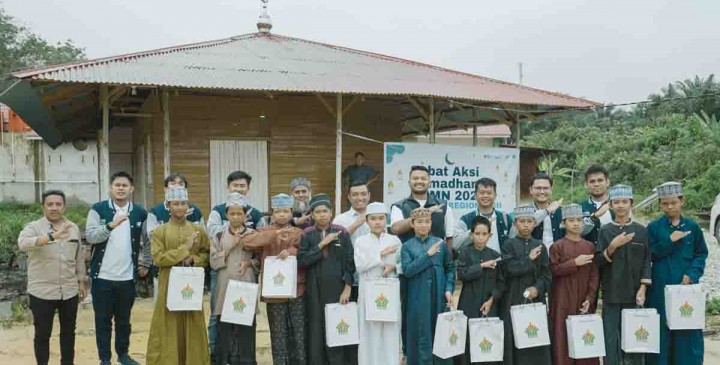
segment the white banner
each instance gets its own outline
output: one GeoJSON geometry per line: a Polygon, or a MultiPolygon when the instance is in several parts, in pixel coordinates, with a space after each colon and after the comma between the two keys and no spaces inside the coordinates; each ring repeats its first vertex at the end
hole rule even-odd
{"type": "Polygon", "coordinates": [[[479,178],[486,177],[493,179],[497,184],[496,208],[508,212],[515,208],[519,168],[519,150],[512,148],[486,148],[467,146],[413,143],[384,143],[384,201],[389,208],[391,204],[406,198],[410,195],[408,180],[411,167],[415,165],[424,165],[430,170],[431,178],[430,194],[448,202],[448,206],[454,210],[456,219],[469,212],[475,210],[477,206],[474,195],[474,184],[479,178]]]}

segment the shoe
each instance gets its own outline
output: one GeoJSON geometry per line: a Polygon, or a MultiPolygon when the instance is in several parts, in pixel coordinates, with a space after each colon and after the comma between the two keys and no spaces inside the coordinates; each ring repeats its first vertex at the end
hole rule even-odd
{"type": "Polygon", "coordinates": [[[121,365],[140,365],[140,363],[139,363],[133,359],[127,354],[123,354],[125,355],[120,355],[118,358],[118,363],[121,365]]]}
{"type": "Polygon", "coordinates": [[[112,365],[111,361],[109,360],[101,360],[100,363],[100,365],[112,365]]]}

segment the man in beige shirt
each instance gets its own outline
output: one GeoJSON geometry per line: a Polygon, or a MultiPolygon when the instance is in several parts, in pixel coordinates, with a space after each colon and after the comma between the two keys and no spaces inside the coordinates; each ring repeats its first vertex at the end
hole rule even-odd
{"type": "Polygon", "coordinates": [[[44,218],[28,223],[21,232],[18,238],[19,249],[28,254],[28,292],[35,325],[34,347],[37,364],[49,364],[49,340],[51,335],[54,315],[56,310],[59,316],[60,330],[61,365],[74,364],[75,329],[78,304],[86,296],[84,255],[81,248],[80,233],[77,225],[64,218],[65,196],[63,192],[58,190],[49,190],[42,194],[42,207],[44,218]]]}

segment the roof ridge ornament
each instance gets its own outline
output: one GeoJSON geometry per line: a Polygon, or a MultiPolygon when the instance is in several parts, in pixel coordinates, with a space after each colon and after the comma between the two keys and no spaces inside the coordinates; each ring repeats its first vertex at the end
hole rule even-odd
{"type": "Polygon", "coordinates": [[[267,4],[269,0],[261,0],[263,4],[262,12],[258,20],[257,25],[258,31],[261,33],[269,33],[272,28],[272,21],[268,13],[267,8],[267,4]]]}

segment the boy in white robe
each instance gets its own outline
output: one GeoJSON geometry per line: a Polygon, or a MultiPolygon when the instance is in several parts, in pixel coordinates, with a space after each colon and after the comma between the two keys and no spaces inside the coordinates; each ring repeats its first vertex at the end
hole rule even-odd
{"type": "MultiPolygon", "coordinates": [[[[366,212],[367,223],[372,232],[357,239],[354,249],[354,258],[357,271],[359,275],[359,294],[358,298],[360,343],[358,351],[358,365],[398,365],[400,361],[400,331],[401,327],[399,302],[397,304],[398,320],[393,322],[368,321],[366,318],[365,287],[369,281],[382,278],[397,278],[396,264],[401,246],[401,242],[398,237],[387,233],[387,213],[384,203],[375,202],[368,205],[366,212]]],[[[400,299],[399,291],[392,296],[396,301],[400,299]]],[[[370,298],[375,303],[376,298],[370,298]]]]}

